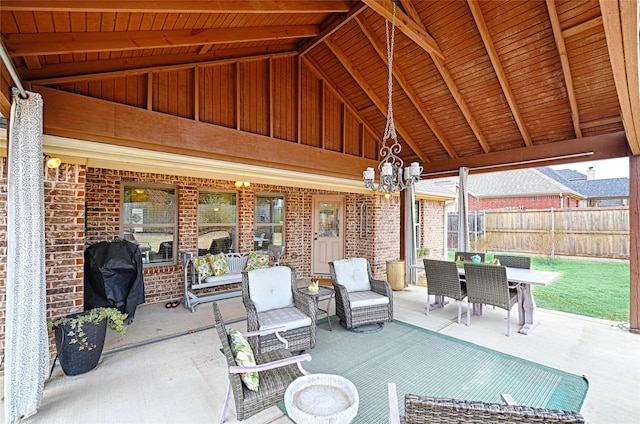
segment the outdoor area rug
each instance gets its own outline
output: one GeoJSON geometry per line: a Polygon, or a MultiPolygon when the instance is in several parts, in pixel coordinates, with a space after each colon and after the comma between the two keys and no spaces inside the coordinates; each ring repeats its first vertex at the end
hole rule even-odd
{"type": "Polygon", "coordinates": [[[404,412],[404,395],[408,393],[438,397],[444,397],[502,403],[500,394],[510,394],[518,404],[530,406],[579,412],[589,387],[586,378],[525,360],[399,321],[385,324],[382,331],[367,333],[356,333],[348,331],[337,322],[332,320],[334,331],[318,328],[315,348],[308,351],[313,360],[302,365],[311,373],[325,373],[341,375],[353,382],[359,393],[359,411],[354,423],[387,423],[388,413],[387,382],[396,382],[400,412],[404,412]]]}

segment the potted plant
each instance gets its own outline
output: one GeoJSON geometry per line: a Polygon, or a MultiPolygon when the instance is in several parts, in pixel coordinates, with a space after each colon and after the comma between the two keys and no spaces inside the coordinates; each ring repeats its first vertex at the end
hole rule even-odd
{"type": "Polygon", "coordinates": [[[418,259],[421,259],[428,256],[430,252],[430,249],[425,247],[421,247],[416,249],[416,255],[418,259]]]}
{"type": "Polygon", "coordinates": [[[115,308],[101,307],[82,312],[71,314],[48,322],[48,328],[54,330],[57,353],[62,369],[66,375],[76,375],[88,372],[96,367],[103,350],[107,327],[119,333],[121,337],[125,334],[124,320],[128,316],[115,308]]]}

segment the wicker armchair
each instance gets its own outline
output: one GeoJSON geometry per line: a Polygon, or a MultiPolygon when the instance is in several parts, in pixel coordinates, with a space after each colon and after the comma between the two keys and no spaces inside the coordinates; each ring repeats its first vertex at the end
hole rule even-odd
{"type": "Polygon", "coordinates": [[[531,267],[531,258],[524,256],[499,255],[494,255],[494,259],[498,259],[501,265],[507,267],[513,268],[517,268],[530,269],[531,267]]]}
{"type": "Polygon", "coordinates": [[[342,324],[349,329],[368,324],[389,322],[393,321],[393,297],[391,287],[387,281],[373,279],[369,263],[366,258],[354,258],[329,262],[331,279],[335,290],[336,314],[340,319],[342,324]]]}
{"type": "MultiPolygon", "coordinates": [[[[242,299],[247,312],[247,328],[250,332],[283,326],[287,329],[281,334],[289,343],[289,348],[292,352],[310,349],[315,346],[316,334],[317,309],[311,297],[303,294],[297,290],[295,271],[288,267],[280,266],[247,271],[243,271],[242,280],[242,299]]],[[[257,341],[252,341],[254,350],[260,353],[264,353],[281,347],[281,343],[274,334],[261,336],[257,341]]]]}
{"type": "MultiPolygon", "coordinates": [[[[237,420],[241,421],[252,416],[265,409],[283,402],[286,389],[292,381],[301,376],[307,374],[301,365],[301,361],[311,361],[311,356],[307,354],[292,356],[285,344],[281,344],[281,348],[265,354],[254,354],[257,366],[238,366],[232,352],[228,334],[217,303],[213,301],[213,309],[215,325],[229,369],[229,378],[225,401],[219,422],[223,424],[232,390],[235,403],[237,420]],[[259,376],[259,387],[258,391],[249,390],[241,381],[240,374],[248,371],[257,371],[259,376]]],[[[254,338],[263,332],[257,333],[245,333],[245,337],[254,338]]],[[[276,330],[266,330],[271,332],[276,330]]]]}
{"type": "Polygon", "coordinates": [[[460,423],[464,422],[477,423],[586,423],[585,419],[580,413],[567,411],[516,405],[508,405],[486,402],[422,396],[406,393],[404,406],[405,416],[399,417],[395,383],[389,383],[389,424],[404,423],[408,424],[445,423],[460,423]]]}
{"type": "Polygon", "coordinates": [[[507,311],[507,335],[510,336],[510,329],[511,325],[510,312],[511,308],[518,302],[518,294],[515,287],[510,287],[506,274],[506,270],[504,266],[499,266],[487,264],[477,264],[464,262],[464,266],[466,279],[467,293],[467,325],[470,325],[470,304],[473,303],[492,305],[507,311]]]}
{"type": "Polygon", "coordinates": [[[426,314],[429,315],[430,307],[429,295],[445,296],[456,300],[458,304],[458,323],[461,323],[461,314],[462,306],[461,302],[467,295],[466,287],[461,283],[456,263],[451,261],[446,261],[430,259],[423,259],[425,272],[427,280],[427,299],[426,314]]]}

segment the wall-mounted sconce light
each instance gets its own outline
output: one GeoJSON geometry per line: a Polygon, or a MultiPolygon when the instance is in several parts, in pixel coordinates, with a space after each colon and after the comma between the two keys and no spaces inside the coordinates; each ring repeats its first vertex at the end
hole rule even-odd
{"type": "Polygon", "coordinates": [[[138,194],[142,194],[144,193],[144,189],[143,189],[137,188],[139,189],[135,189],[135,193],[138,194]]]}
{"type": "Polygon", "coordinates": [[[250,186],[250,182],[246,181],[236,181],[234,185],[235,185],[235,187],[239,189],[243,187],[246,188],[247,188],[250,186]]]}
{"type": "Polygon", "coordinates": [[[47,167],[51,169],[53,169],[58,168],[61,164],[61,160],[59,157],[55,157],[45,156],[45,162],[47,167]]]}

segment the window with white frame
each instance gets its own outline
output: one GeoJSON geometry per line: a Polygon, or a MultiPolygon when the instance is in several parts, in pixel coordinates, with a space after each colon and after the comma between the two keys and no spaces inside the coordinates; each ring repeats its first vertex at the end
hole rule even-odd
{"type": "Polygon", "coordinates": [[[145,185],[134,183],[125,183],[122,188],[121,205],[121,237],[139,245],[142,254],[143,264],[159,264],[176,263],[176,251],[178,231],[177,222],[177,187],[173,186],[145,185]]]}
{"type": "Polygon", "coordinates": [[[235,192],[218,192],[201,190],[198,195],[198,255],[209,253],[213,254],[234,252],[237,248],[237,196],[235,192]]]}
{"type": "Polygon", "coordinates": [[[267,250],[269,246],[283,246],[284,242],[285,217],[284,198],[282,195],[278,195],[256,194],[255,201],[255,216],[254,239],[254,250],[267,250]]]}

